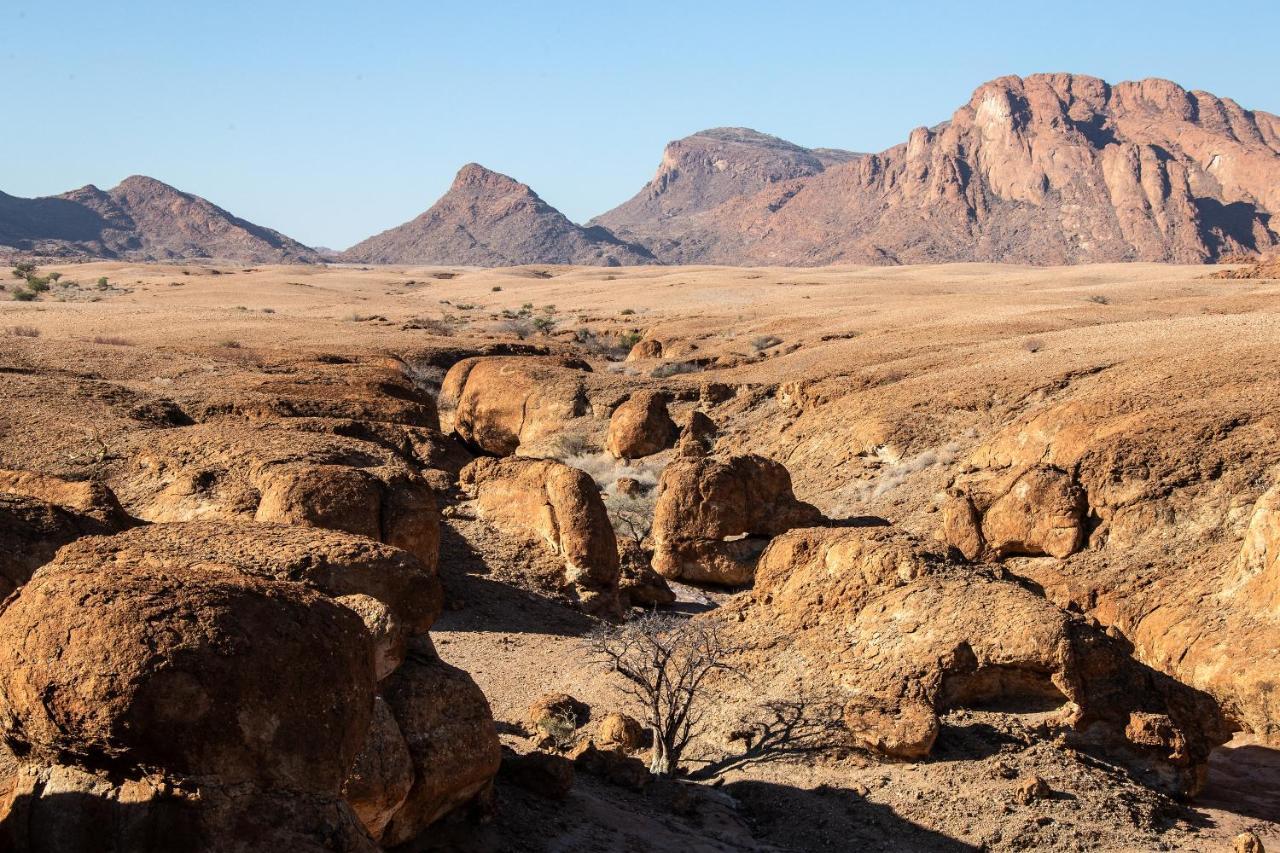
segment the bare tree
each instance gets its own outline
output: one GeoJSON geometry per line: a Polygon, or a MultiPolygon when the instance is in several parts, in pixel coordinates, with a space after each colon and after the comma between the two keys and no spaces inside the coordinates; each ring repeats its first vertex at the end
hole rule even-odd
{"type": "Polygon", "coordinates": [[[723,641],[718,623],[711,619],[690,619],[650,613],[618,626],[607,626],[591,636],[591,649],[599,659],[625,679],[624,691],[643,708],[644,721],[653,733],[654,744],[649,770],[658,776],[672,776],[677,769],[683,752],[698,729],[708,706],[704,693],[707,680],[714,672],[733,672],[728,660],[735,650],[723,641]]]}

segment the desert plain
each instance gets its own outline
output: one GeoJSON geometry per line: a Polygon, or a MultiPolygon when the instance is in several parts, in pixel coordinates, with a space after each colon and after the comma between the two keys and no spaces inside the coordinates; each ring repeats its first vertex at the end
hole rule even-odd
{"type": "MultiPolygon", "coordinates": [[[[95,262],[41,265],[62,277],[36,302],[0,301],[0,465],[9,537],[40,535],[66,549],[3,566],[12,593],[0,622],[0,672],[32,692],[4,700],[0,727],[30,749],[0,762],[5,834],[57,848],[55,789],[91,792],[122,839],[131,824],[112,809],[164,799],[162,778],[187,777],[227,793],[230,811],[254,811],[300,849],[511,850],[1260,850],[1280,842],[1280,280],[1211,278],[1216,267],[1137,264],[1038,267],[988,264],[825,268],[285,266],[95,262]],[[39,671],[41,634],[95,595],[116,596],[84,567],[106,559],[157,586],[133,591],[151,605],[176,576],[199,610],[192,566],[253,564],[254,585],[304,586],[332,622],[306,629],[331,640],[350,628],[338,600],[373,625],[417,619],[364,675],[317,652],[314,671],[280,655],[282,707],[319,707],[344,690],[353,711],[293,722],[312,744],[271,745],[321,774],[230,760],[217,732],[198,756],[148,739],[190,736],[201,700],[140,712],[111,704],[149,677],[145,658],[112,663],[93,649],[131,642],[124,615],[65,628],[89,672],[114,673],[134,687],[66,685],[39,671]],[[704,686],[705,711],[674,778],[648,778],[646,748],[604,730],[616,713],[642,717],[588,638],[629,615],[655,611],[719,626],[731,640],[733,665],[704,686]],[[383,565],[405,550],[440,578],[435,600],[411,618],[394,611],[406,598],[314,580],[305,553],[369,554],[383,565]],[[394,716],[408,757],[368,762],[368,733],[394,716]],[[530,706],[555,693],[584,705],[563,732],[530,706]],[[619,452],[619,410],[635,399],[648,406],[630,426],[651,452],[619,452]],[[449,687],[418,690],[405,670],[445,666],[449,687]],[[293,527],[349,540],[297,544],[293,527]],[[622,555],[593,562],[603,536],[622,555]],[[135,712],[164,719],[139,730],[135,712]]],[[[274,701],[258,681],[222,702],[274,701]]],[[[226,816],[202,814],[182,831],[213,833],[226,816]]],[[[268,648],[276,628],[245,629],[268,648]]]]}

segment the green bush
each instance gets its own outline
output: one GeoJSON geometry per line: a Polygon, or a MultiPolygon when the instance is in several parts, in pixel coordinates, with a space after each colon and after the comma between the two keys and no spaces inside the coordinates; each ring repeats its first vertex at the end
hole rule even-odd
{"type": "Polygon", "coordinates": [[[109,282],[107,276],[101,276],[97,281],[97,285],[98,289],[106,290],[109,286],[109,282]]]}
{"type": "Polygon", "coordinates": [[[32,301],[36,299],[37,295],[35,292],[21,288],[19,288],[13,292],[13,299],[16,301],[32,301]]]}
{"type": "Polygon", "coordinates": [[[35,273],[38,268],[35,263],[27,262],[16,263],[12,270],[12,277],[20,279],[24,279],[35,273]]]}
{"type": "Polygon", "coordinates": [[[30,290],[36,293],[40,293],[48,291],[50,287],[48,278],[41,278],[33,274],[27,277],[27,285],[30,290]]]}

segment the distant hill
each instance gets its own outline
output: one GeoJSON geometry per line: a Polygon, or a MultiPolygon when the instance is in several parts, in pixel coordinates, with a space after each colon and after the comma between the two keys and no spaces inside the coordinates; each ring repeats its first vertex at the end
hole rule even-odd
{"type": "Polygon", "coordinates": [[[0,193],[0,245],[37,254],[163,261],[205,258],[250,263],[319,263],[320,257],[315,251],[275,231],[240,219],[197,195],[187,194],[152,178],[133,175],[108,192],[91,185],[56,196],[27,199],[0,193]]]}
{"type": "Polygon", "coordinates": [[[602,227],[584,227],[574,224],[525,185],[474,163],[461,168],[449,190],[428,210],[413,220],[356,244],[341,255],[342,260],[358,263],[408,263],[495,266],[548,263],[615,266],[654,263],[653,257],[647,249],[624,242],[602,227]]]}
{"type": "Polygon", "coordinates": [[[1002,78],[982,85],[946,124],[914,130],[907,141],[876,155],[808,149],[754,131],[731,129],[708,130],[669,144],[655,177],[631,200],[591,221],[646,247],[665,263],[777,264],[892,263],[987,261],[1045,264],[1127,261],[1208,262],[1229,254],[1262,252],[1280,244],[1280,155],[1280,117],[1244,109],[1233,101],[1157,79],[1116,84],[1083,75],[1048,74],[1002,78]]]}

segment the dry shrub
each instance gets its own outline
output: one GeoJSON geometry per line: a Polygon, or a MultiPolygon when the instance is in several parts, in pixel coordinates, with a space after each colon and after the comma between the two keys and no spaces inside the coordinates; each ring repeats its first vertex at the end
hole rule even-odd
{"type": "Polygon", "coordinates": [[[32,326],[24,325],[9,326],[6,332],[9,336],[17,337],[36,338],[41,334],[40,330],[32,326]]]}

